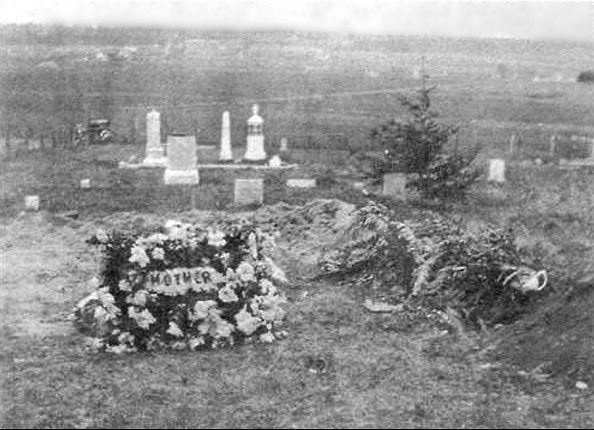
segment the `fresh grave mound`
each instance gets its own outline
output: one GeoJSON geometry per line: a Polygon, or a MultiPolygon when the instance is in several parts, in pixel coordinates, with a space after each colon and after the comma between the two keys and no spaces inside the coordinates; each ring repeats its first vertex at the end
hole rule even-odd
{"type": "Polygon", "coordinates": [[[531,292],[541,290],[547,285],[546,271],[536,271],[524,265],[511,231],[486,226],[480,234],[474,234],[435,213],[422,219],[403,221],[396,219],[394,213],[381,204],[371,203],[355,211],[353,221],[336,242],[319,260],[319,267],[325,274],[345,278],[354,283],[383,292],[392,299],[417,303],[439,311],[447,311],[443,315],[457,318],[481,324],[491,324],[508,322],[517,318],[527,306],[531,292]]]}
{"type": "Polygon", "coordinates": [[[292,260],[291,265],[301,267],[309,273],[316,267],[316,263],[326,247],[332,245],[336,240],[353,222],[353,216],[356,206],[336,199],[315,199],[301,206],[295,206],[284,203],[264,207],[256,211],[253,215],[254,222],[266,231],[273,233],[278,233],[278,248],[286,251],[285,254],[292,260]]]}
{"type": "Polygon", "coordinates": [[[152,350],[164,348],[183,349],[215,348],[223,345],[254,340],[271,343],[275,337],[273,331],[284,317],[284,298],[274,284],[283,281],[283,274],[266,254],[273,242],[257,228],[246,224],[229,227],[225,232],[195,225],[169,221],[163,229],[144,234],[98,232],[89,242],[102,248],[104,256],[100,284],[95,292],[80,302],[75,312],[76,322],[80,329],[91,336],[91,343],[96,349],[119,353],[127,351],[152,350]]]}

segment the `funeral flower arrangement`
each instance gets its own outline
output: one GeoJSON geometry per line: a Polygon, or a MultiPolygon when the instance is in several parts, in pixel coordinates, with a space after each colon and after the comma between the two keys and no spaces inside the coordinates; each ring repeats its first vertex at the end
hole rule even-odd
{"type": "Polygon", "coordinates": [[[114,353],[165,348],[195,350],[255,340],[268,343],[275,339],[274,330],[285,316],[281,305],[285,301],[274,283],[283,280],[284,274],[266,254],[273,244],[271,239],[256,228],[246,224],[233,226],[224,231],[169,221],[163,229],[145,235],[114,232],[107,234],[101,230],[87,242],[101,247],[104,255],[100,281],[97,290],[78,304],[75,313],[75,321],[81,329],[91,335],[92,347],[114,353]]]}

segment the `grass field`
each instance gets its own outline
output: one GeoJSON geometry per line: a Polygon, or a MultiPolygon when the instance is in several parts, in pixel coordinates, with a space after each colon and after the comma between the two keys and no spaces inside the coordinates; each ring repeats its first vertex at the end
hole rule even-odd
{"type": "MultiPolygon", "coordinates": [[[[177,427],[248,427],[557,428],[591,428],[594,424],[593,361],[594,177],[593,169],[563,170],[554,165],[523,165],[511,155],[505,185],[488,185],[482,177],[465,200],[437,210],[475,231],[490,223],[515,229],[523,256],[531,267],[548,269],[551,284],[545,293],[534,296],[526,316],[513,324],[479,332],[458,330],[413,308],[394,314],[371,314],[361,304],[372,293],[328,280],[314,279],[316,255],[336,237],[331,228],[298,221],[274,203],[301,204],[317,198],[337,198],[359,206],[368,199],[349,184],[360,177],[349,151],[331,151],[326,148],[354,149],[367,147],[367,134],[376,123],[398,114],[397,97],[403,88],[419,84],[411,75],[424,54],[427,68],[439,84],[435,102],[444,119],[468,125],[476,119],[480,128],[463,127],[460,145],[480,144],[479,165],[489,156],[505,154],[510,132],[524,131],[526,158],[546,150],[551,129],[583,133],[591,127],[593,87],[569,82],[533,82],[534,76],[576,76],[589,62],[591,47],[516,41],[486,41],[408,38],[363,38],[305,35],[199,35],[166,57],[163,44],[139,44],[136,58],[97,61],[96,52],[117,52],[124,43],[71,45],[6,44],[2,65],[2,127],[14,130],[30,125],[36,134],[91,116],[113,114],[115,128],[134,138],[129,145],[92,146],[83,150],[52,148],[6,154],[0,164],[0,249],[1,345],[0,426],[4,428],[177,427]],[[278,234],[278,261],[289,277],[286,329],[289,337],[269,346],[250,345],[201,353],[167,353],[114,356],[89,352],[68,317],[74,304],[93,289],[88,281],[100,271],[100,254],[84,241],[99,228],[138,228],[175,218],[206,223],[226,218],[253,216],[278,234]],[[235,150],[242,151],[243,122],[253,101],[261,104],[271,153],[281,136],[287,136],[299,170],[281,172],[200,170],[201,183],[193,188],[163,186],[161,169],[118,170],[117,162],[144,155],[143,119],[147,103],[162,109],[168,130],[199,128],[204,143],[217,142],[221,110],[231,109],[235,150]],[[265,178],[265,206],[253,212],[231,206],[233,179],[256,176],[265,178]],[[289,190],[283,185],[288,177],[316,177],[320,186],[314,190],[289,190]],[[41,199],[41,212],[23,212],[23,196],[37,193],[41,199]],[[327,364],[323,372],[314,373],[307,363],[319,357],[327,364]],[[60,69],[34,68],[43,61],[54,61],[60,69]],[[506,64],[506,76],[495,77],[500,62],[506,64]],[[79,189],[83,178],[91,178],[91,190],[79,189]],[[60,216],[76,209],[78,219],[60,216]]],[[[387,202],[403,217],[418,217],[426,210],[401,202],[387,202]]],[[[216,151],[202,151],[198,158],[215,157],[216,151]]]]}

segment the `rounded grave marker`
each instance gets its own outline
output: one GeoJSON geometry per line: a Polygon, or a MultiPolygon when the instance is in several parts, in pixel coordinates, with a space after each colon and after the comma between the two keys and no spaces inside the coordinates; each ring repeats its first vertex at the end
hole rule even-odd
{"type": "Polygon", "coordinates": [[[30,196],[25,196],[25,209],[27,210],[34,211],[38,211],[39,209],[39,196],[37,195],[28,195],[30,196]]]}

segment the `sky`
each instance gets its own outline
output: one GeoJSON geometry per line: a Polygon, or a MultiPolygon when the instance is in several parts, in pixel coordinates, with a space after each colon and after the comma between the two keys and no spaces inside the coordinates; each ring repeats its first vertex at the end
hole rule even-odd
{"type": "Polygon", "coordinates": [[[491,37],[580,41],[594,42],[594,1],[456,1],[332,0],[326,1],[314,0],[195,0],[191,1],[159,0],[0,0],[0,23],[39,23],[77,25],[98,25],[185,28],[209,30],[236,30],[241,31],[274,30],[287,30],[363,34],[475,37],[491,37]]]}

